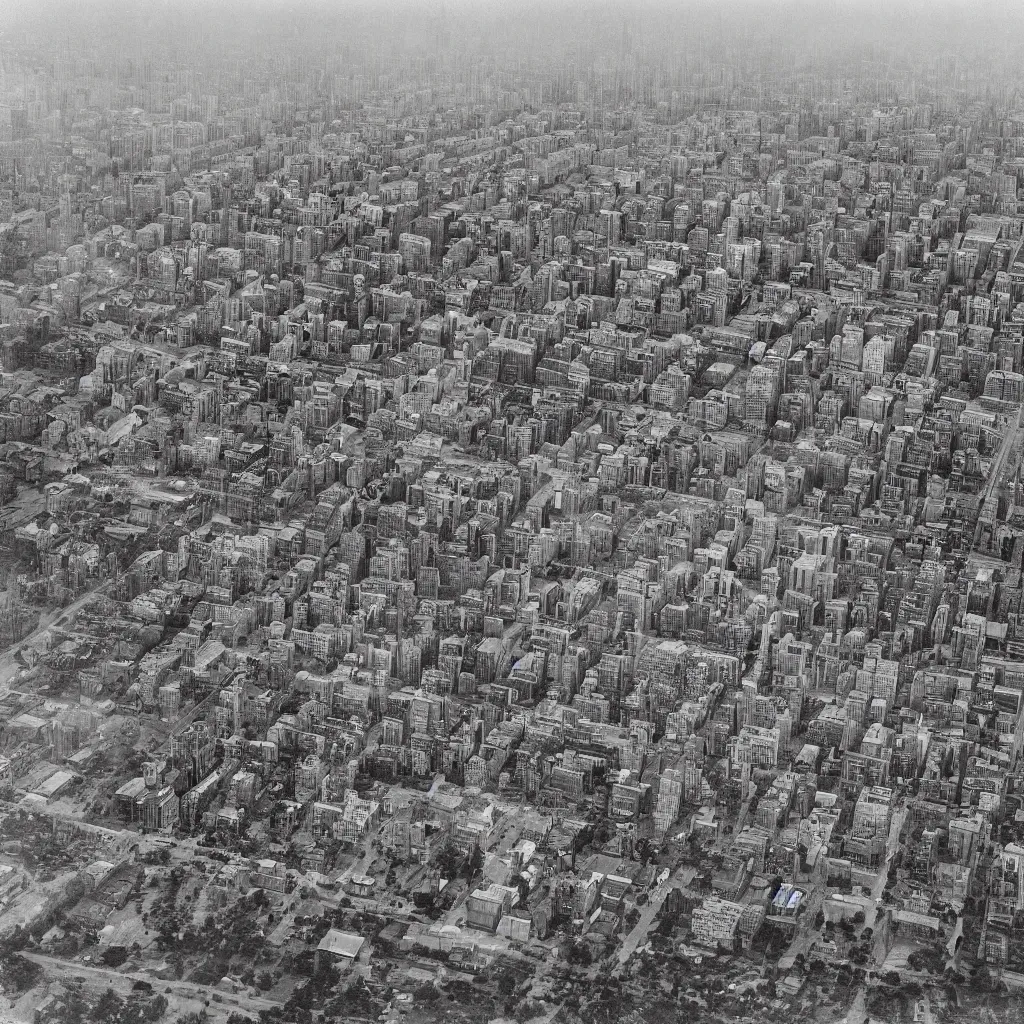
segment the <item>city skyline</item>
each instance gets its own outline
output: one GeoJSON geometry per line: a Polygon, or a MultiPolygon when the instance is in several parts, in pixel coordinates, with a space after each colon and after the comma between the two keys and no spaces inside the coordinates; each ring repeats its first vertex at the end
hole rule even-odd
{"type": "Polygon", "coordinates": [[[1024,933],[1024,6],[999,2],[531,2],[7,2],[0,26],[0,1018],[3,1024],[554,1024],[1012,1022],[1021,1018],[1024,933]]]}

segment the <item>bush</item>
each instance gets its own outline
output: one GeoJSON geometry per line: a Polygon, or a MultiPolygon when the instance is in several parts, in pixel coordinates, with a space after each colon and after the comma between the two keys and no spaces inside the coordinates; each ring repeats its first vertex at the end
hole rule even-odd
{"type": "Polygon", "coordinates": [[[107,966],[116,968],[124,964],[128,957],[128,953],[124,946],[111,946],[103,954],[100,959],[107,966]]]}
{"type": "Polygon", "coordinates": [[[565,952],[566,958],[570,964],[588,967],[592,962],[593,957],[588,944],[580,940],[576,940],[569,943],[565,952]]]}
{"type": "Polygon", "coordinates": [[[435,1002],[440,998],[440,994],[433,984],[429,983],[425,983],[415,988],[414,995],[416,1000],[423,1003],[431,1003],[435,1002]]]}
{"type": "Polygon", "coordinates": [[[6,990],[22,993],[32,989],[41,979],[43,972],[41,966],[19,954],[4,951],[0,956],[0,980],[6,990]]]}

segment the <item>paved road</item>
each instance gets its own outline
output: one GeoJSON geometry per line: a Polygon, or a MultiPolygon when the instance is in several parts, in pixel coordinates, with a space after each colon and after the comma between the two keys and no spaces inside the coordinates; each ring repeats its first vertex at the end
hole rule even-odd
{"type": "Polygon", "coordinates": [[[865,1006],[866,998],[866,988],[862,984],[858,989],[848,1011],[845,1019],[848,1024],[861,1024],[867,1017],[865,1006]]]}
{"type": "Polygon", "coordinates": [[[696,869],[691,866],[680,866],[670,877],[656,887],[652,893],[648,902],[641,910],[640,918],[636,925],[624,939],[618,951],[619,967],[623,966],[642,943],[646,941],[647,935],[670,890],[674,887],[685,887],[696,876],[696,869]]]}
{"type": "Polygon", "coordinates": [[[224,1004],[248,1011],[278,1008],[281,1004],[264,996],[257,996],[244,993],[234,994],[214,987],[191,982],[172,980],[164,981],[144,972],[122,971],[100,965],[64,960],[39,953],[24,951],[23,955],[51,972],[58,972],[62,975],[76,975],[94,978],[116,989],[130,986],[135,980],[151,983],[155,992],[162,993],[169,988],[175,996],[185,999],[211,999],[215,996],[224,1004]]]}
{"type": "Polygon", "coordinates": [[[65,608],[57,608],[43,614],[40,619],[40,624],[30,633],[0,655],[0,697],[5,693],[16,676],[21,667],[15,658],[15,650],[31,644],[53,626],[66,623],[93,599],[103,593],[111,583],[108,579],[94,589],[87,592],[65,608]]]}
{"type": "MultiPolygon", "coordinates": [[[[885,861],[878,872],[870,890],[871,902],[865,909],[865,927],[876,929],[873,952],[877,953],[884,949],[881,930],[877,930],[877,921],[881,906],[876,901],[881,894],[887,880],[888,870],[899,847],[899,838],[908,812],[903,806],[894,812],[887,840],[885,861]]],[[[812,924],[825,898],[824,880],[820,879],[810,885],[810,896],[785,954],[779,961],[779,968],[786,969],[792,966],[798,954],[808,955],[820,935],[812,924]]]]}
{"type": "MultiPolygon", "coordinates": [[[[127,829],[120,829],[94,825],[82,817],[66,813],[52,806],[41,803],[34,803],[28,809],[35,814],[42,815],[79,826],[83,825],[95,830],[96,834],[105,836],[113,842],[120,842],[137,845],[140,854],[169,848],[172,860],[190,860],[197,855],[204,855],[210,851],[198,846],[198,837],[176,837],[172,840],[160,834],[144,834],[127,829]]],[[[0,810],[11,812],[23,809],[20,802],[22,798],[16,795],[15,799],[0,801],[0,810]]]]}
{"type": "MultiPolygon", "coordinates": [[[[901,807],[894,811],[886,846],[886,859],[878,873],[871,889],[871,895],[873,899],[877,900],[881,895],[886,883],[890,866],[899,848],[899,837],[903,828],[908,812],[906,807],[901,807]]],[[[880,905],[876,902],[873,911],[867,915],[868,919],[867,924],[873,927],[876,922],[880,905]]]]}
{"type": "Polygon", "coordinates": [[[1006,474],[1008,458],[1018,450],[1022,431],[1024,431],[1024,406],[1019,411],[1015,424],[1007,424],[1000,448],[991,465],[979,506],[979,513],[971,549],[972,554],[978,545],[985,520],[987,507],[996,499],[1006,474]]]}

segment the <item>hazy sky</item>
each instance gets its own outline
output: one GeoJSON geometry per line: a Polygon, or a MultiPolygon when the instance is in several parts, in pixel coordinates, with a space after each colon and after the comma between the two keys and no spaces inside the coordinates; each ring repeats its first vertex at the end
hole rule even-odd
{"type": "Polygon", "coordinates": [[[622,48],[624,33],[635,50],[683,51],[702,40],[705,47],[728,49],[730,42],[769,42],[782,50],[807,46],[837,48],[863,42],[900,55],[900,51],[977,53],[1021,47],[1024,36],[1024,0],[736,0],[726,3],[709,0],[525,0],[390,0],[381,3],[364,0],[3,0],[0,39],[6,45],[30,43],[42,54],[58,49],[176,56],[187,60],[194,48],[210,50],[303,48],[316,53],[356,38],[369,49],[400,51],[426,56],[447,52],[458,54],[536,46],[548,48],[589,46],[622,48]]]}

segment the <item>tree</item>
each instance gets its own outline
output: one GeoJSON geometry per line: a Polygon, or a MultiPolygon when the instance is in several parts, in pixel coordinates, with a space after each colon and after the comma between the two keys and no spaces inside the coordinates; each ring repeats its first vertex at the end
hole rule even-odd
{"type": "Polygon", "coordinates": [[[447,842],[438,852],[435,860],[438,868],[443,878],[452,879],[457,875],[465,859],[463,854],[453,842],[447,842]]]}
{"type": "Polygon", "coordinates": [[[572,940],[567,945],[565,952],[567,961],[571,964],[588,967],[592,962],[593,957],[589,946],[586,942],[579,940],[572,940]]]}
{"type": "Polygon", "coordinates": [[[0,956],[0,980],[5,988],[17,992],[25,992],[34,987],[42,977],[43,972],[41,966],[19,954],[5,951],[0,956]]]}
{"type": "Polygon", "coordinates": [[[124,1000],[111,988],[107,988],[92,1009],[90,1016],[93,1021],[104,1022],[115,1020],[124,1009],[124,1000]]]}
{"type": "Polygon", "coordinates": [[[520,903],[524,905],[528,902],[530,891],[530,887],[528,881],[521,875],[519,875],[516,880],[520,903]]]}
{"type": "Polygon", "coordinates": [[[155,995],[148,1003],[144,1014],[147,1021],[152,1022],[160,1020],[166,1012],[168,1005],[168,1001],[164,995],[155,995]]]}
{"type": "Polygon", "coordinates": [[[541,1004],[534,1000],[524,999],[514,1010],[513,1017],[517,1024],[522,1024],[540,1015],[543,1009],[541,1004]]]}
{"type": "Polygon", "coordinates": [[[417,1002],[426,1003],[431,1003],[435,1002],[440,998],[440,994],[435,986],[429,982],[425,982],[415,989],[414,995],[417,1002]]]}
{"type": "Polygon", "coordinates": [[[484,856],[482,850],[475,845],[467,861],[465,868],[467,880],[472,880],[475,875],[482,870],[484,863],[484,856]]]}
{"type": "Polygon", "coordinates": [[[107,966],[116,968],[122,965],[128,958],[128,951],[122,946],[110,946],[101,957],[102,962],[107,966]]]}
{"type": "Polygon", "coordinates": [[[168,962],[172,968],[176,979],[181,979],[184,973],[185,966],[183,957],[179,953],[175,953],[168,957],[168,962]]]}
{"type": "Polygon", "coordinates": [[[991,972],[987,964],[982,963],[978,966],[973,973],[971,979],[973,988],[980,992],[990,992],[993,988],[993,981],[991,972]]]}
{"type": "Polygon", "coordinates": [[[61,1024],[83,1024],[88,1018],[89,1007],[82,995],[76,989],[71,989],[66,994],[60,1015],[61,1024]]]}

